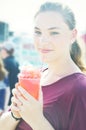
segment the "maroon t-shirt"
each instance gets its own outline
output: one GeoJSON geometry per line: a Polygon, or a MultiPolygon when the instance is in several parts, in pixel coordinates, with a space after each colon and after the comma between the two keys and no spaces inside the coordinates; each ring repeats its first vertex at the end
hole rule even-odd
{"type": "MultiPolygon", "coordinates": [[[[86,130],[86,76],[83,74],[79,73],[75,73],[65,77],[56,82],[51,84],[51,85],[44,86],[42,87],[43,93],[43,98],[44,104],[43,108],[44,112],[44,115],[46,118],[51,124],[54,128],[56,130],[86,130]]],[[[22,120],[18,125],[16,129],[17,130],[32,130],[30,126],[28,125],[22,120]]]]}

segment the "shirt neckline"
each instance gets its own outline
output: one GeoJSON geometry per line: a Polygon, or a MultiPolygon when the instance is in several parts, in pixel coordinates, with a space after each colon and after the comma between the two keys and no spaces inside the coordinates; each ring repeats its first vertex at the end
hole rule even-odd
{"type": "Polygon", "coordinates": [[[56,81],[50,84],[44,85],[42,85],[42,88],[50,87],[51,86],[64,80],[77,75],[82,75],[84,74],[80,72],[76,72],[74,73],[73,73],[63,77],[56,81]]]}

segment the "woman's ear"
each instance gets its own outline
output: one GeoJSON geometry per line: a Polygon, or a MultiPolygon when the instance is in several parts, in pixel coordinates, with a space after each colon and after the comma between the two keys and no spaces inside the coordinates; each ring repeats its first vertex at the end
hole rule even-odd
{"type": "Polygon", "coordinates": [[[74,28],[72,31],[71,40],[71,44],[72,44],[76,41],[77,37],[77,29],[74,28]]]}

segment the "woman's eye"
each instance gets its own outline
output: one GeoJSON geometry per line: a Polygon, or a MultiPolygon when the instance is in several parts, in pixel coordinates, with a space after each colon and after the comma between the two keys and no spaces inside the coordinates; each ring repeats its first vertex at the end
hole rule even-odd
{"type": "Polygon", "coordinates": [[[38,31],[33,32],[37,35],[41,35],[41,33],[42,32],[38,31]]]}
{"type": "Polygon", "coordinates": [[[56,32],[50,32],[51,35],[58,35],[60,33],[56,32]]]}

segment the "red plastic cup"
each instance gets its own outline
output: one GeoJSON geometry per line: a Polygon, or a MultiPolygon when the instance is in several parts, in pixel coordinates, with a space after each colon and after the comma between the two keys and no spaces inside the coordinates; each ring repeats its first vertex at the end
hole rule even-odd
{"type": "Polygon", "coordinates": [[[29,68],[28,70],[26,66],[26,70],[25,67],[20,73],[18,76],[20,86],[22,87],[30,94],[35,98],[38,100],[39,96],[40,83],[40,79],[41,75],[40,76],[40,71],[37,71],[37,68],[36,70],[31,68],[31,71],[29,68]]]}
{"type": "Polygon", "coordinates": [[[19,78],[19,83],[21,87],[22,87],[30,94],[38,100],[39,95],[40,83],[40,79],[29,79],[23,78],[19,78]]]}

